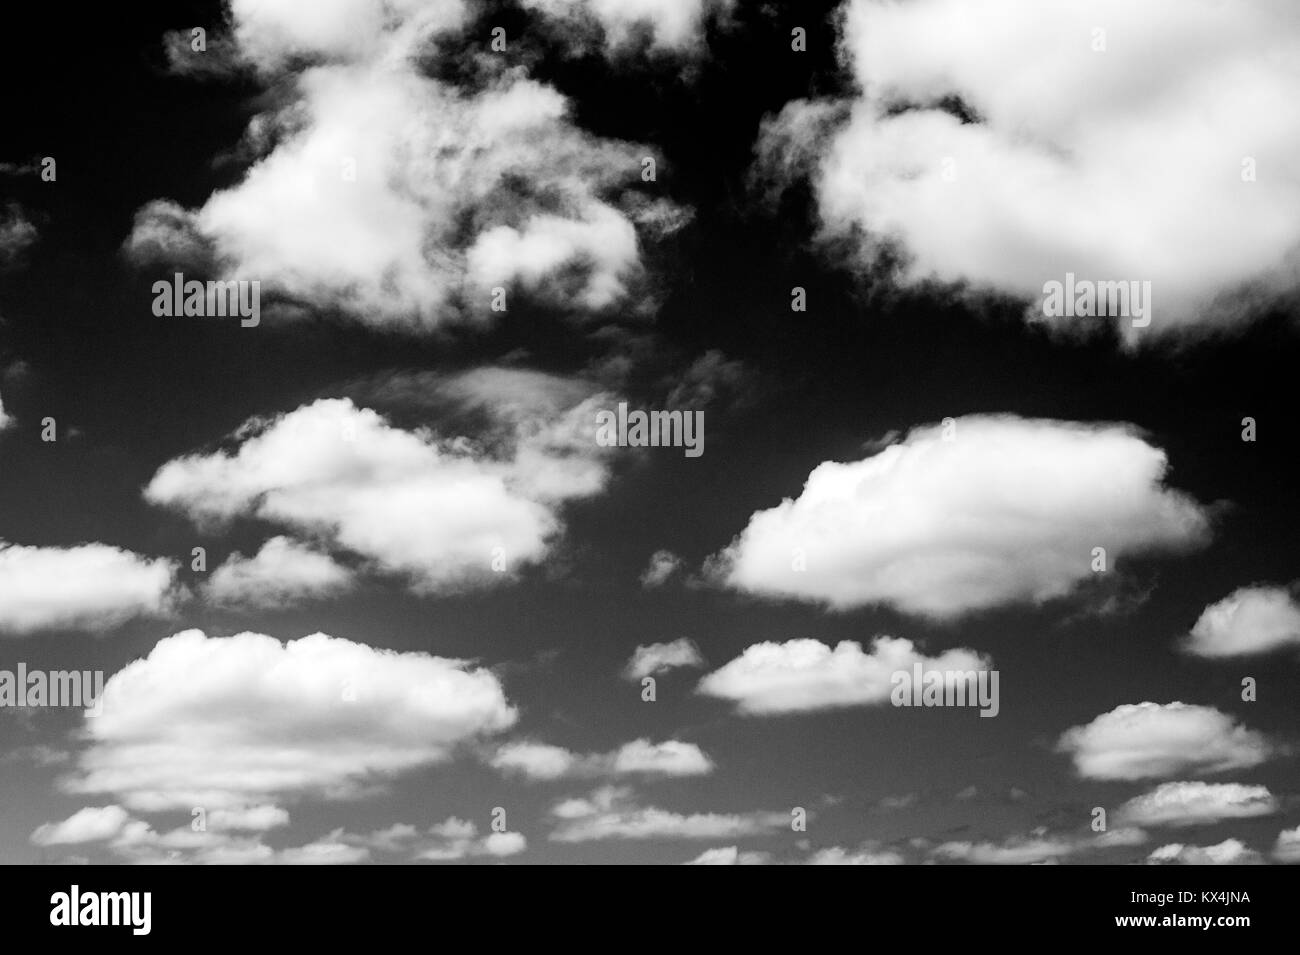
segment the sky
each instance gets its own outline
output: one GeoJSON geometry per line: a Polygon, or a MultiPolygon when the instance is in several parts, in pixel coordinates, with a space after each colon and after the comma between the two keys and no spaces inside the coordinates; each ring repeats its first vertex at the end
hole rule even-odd
{"type": "Polygon", "coordinates": [[[865,0],[788,4],[722,0],[329,0],[227,0],[78,11],[41,8],[0,40],[8,99],[0,161],[0,862],[31,864],[1283,864],[1300,860],[1297,737],[1300,624],[1292,373],[1300,354],[1299,9],[1289,3],[865,0]],[[103,675],[96,705],[17,705],[18,669],[103,675]],[[899,705],[912,674],[971,674],[983,705],[899,705]],[[668,424],[654,447],[623,423],[654,411],[668,424]]]}

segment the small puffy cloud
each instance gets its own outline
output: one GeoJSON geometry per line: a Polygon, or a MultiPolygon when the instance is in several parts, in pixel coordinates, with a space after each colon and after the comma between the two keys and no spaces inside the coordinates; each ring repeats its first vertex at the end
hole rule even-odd
{"type": "Polygon", "coordinates": [[[680,638],[670,642],[638,646],[629,660],[624,670],[624,676],[630,680],[639,680],[647,676],[656,675],[678,668],[704,666],[704,661],[697,646],[687,638],[680,638]]]}
{"type": "Polygon", "coordinates": [[[30,841],[37,846],[46,846],[83,843],[109,840],[118,837],[132,818],[125,809],[116,804],[103,807],[85,807],[61,822],[42,824],[31,834],[30,841]]]}
{"type": "Polygon", "coordinates": [[[1263,864],[1264,860],[1260,853],[1251,849],[1238,840],[1229,838],[1220,843],[1205,847],[1175,843],[1164,845],[1151,852],[1147,859],[1147,864],[1182,865],[1250,865],[1263,864]]]}
{"type": "Polygon", "coordinates": [[[445,592],[492,585],[512,578],[518,567],[543,561],[563,528],[558,509],[565,500],[597,493],[608,478],[605,450],[583,437],[583,426],[594,434],[594,415],[586,414],[588,399],[551,417],[516,421],[501,445],[482,449],[465,437],[441,438],[426,430],[409,431],[395,427],[375,411],[356,406],[350,399],[323,399],[271,419],[252,419],[235,433],[236,449],[187,455],[163,464],[144,491],[148,501],[180,510],[199,521],[222,521],[245,515],[287,526],[374,560],[382,570],[407,576],[418,592],[445,592]]]}
{"type": "Polygon", "coordinates": [[[634,225],[622,214],[610,208],[593,207],[583,221],[552,215],[538,215],[516,227],[501,225],[482,233],[467,253],[467,270],[469,281],[485,289],[495,284],[516,283],[541,297],[554,299],[561,305],[568,299],[577,306],[593,310],[609,307],[625,297],[628,291],[623,276],[637,255],[637,236],[634,225]],[[575,290],[554,283],[553,279],[567,263],[588,262],[592,276],[575,290]]]}
{"type": "Polygon", "coordinates": [[[1206,607],[1192,629],[1183,647],[1190,653],[1207,658],[1224,658],[1263,654],[1286,648],[1300,648],[1300,604],[1288,587],[1257,585],[1241,588],[1219,601],[1206,607]]]}
{"type": "Polygon", "coordinates": [[[613,775],[652,775],[680,777],[705,775],[713,771],[714,765],[696,744],[673,740],[656,743],[643,738],[627,743],[609,755],[613,775]]]}
{"type": "Polygon", "coordinates": [[[432,826],[416,844],[413,858],[419,861],[451,861],[478,856],[507,857],[525,851],[527,847],[526,837],[517,832],[493,832],[484,837],[479,837],[476,825],[471,822],[452,817],[443,823],[432,826]]]}
{"type": "Polygon", "coordinates": [[[283,606],[307,599],[328,597],[349,590],[353,584],[353,572],[328,556],[285,536],[276,536],[266,541],[252,558],[235,553],[213,572],[204,589],[207,599],[216,605],[267,608],[283,606]]]}
{"type": "Polygon", "coordinates": [[[553,780],[577,773],[582,761],[580,756],[563,747],[540,743],[516,742],[502,745],[489,760],[491,766],[505,773],[516,774],[532,780],[553,780]]]}
{"type": "Polygon", "coordinates": [[[1253,4],[1246,12],[1213,0],[1098,0],[1089,4],[1011,0],[970,4],[962,0],[846,0],[840,21],[840,49],[855,87],[841,100],[795,101],[765,125],[759,148],[762,170],[784,180],[792,171],[811,180],[823,239],[852,246],[855,263],[864,270],[901,255],[903,281],[959,283],[1040,301],[1044,283],[1071,272],[1090,280],[1143,280],[1152,282],[1152,334],[1201,333],[1237,326],[1246,316],[1246,304],[1293,293],[1300,284],[1300,181],[1266,171],[1287,169],[1300,133],[1300,116],[1291,106],[1300,41],[1300,17],[1286,0],[1253,4]]]}
{"type": "Polygon", "coordinates": [[[826,462],[812,470],[800,496],[753,515],[740,535],[710,563],[711,573],[724,584],[752,594],[817,602],[839,610],[884,603],[906,612],[942,620],[1010,603],[1039,603],[1068,595],[1096,576],[1094,548],[1104,547],[1107,571],[1126,556],[1190,550],[1209,539],[1209,514],[1193,498],[1165,486],[1168,458],[1129,425],[1089,425],[1002,415],[974,415],[913,429],[905,439],[864,460],[848,463],[826,462]]]}
{"type": "Polygon", "coordinates": [[[0,398],[0,432],[11,426],[14,422],[13,417],[6,413],[2,398],[0,398]]]}
{"type": "Polygon", "coordinates": [[[286,643],[254,632],[219,639],[192,629],[161,640],[145,658],[134,661],[111,676],[104,686],[102,715],[85,721],[85,746],[60,786],[70,793],[114,793],[123,805],[144,812],[200,806],[235,810],[290,797],[346,798],[417,769],[446,761],[459,746],[509,728],[517,718],[495,674],[462,661],[416,652],[396,653],[319,633],[286,643]]]}
{"type": "Polygon", "coordinates": [[[928,671],[977,671],[989,668],[990,661],[971,650],[954,649],[933,657],[924,656],[907,638],[877,637],[866,651],[857,641],[842,641],[833,648],[814,639],[795,639],[784,643],[766,642],[747,647],[741,655],[704,677],[697,688],[700,693],[734,702],[742,714],[763,715],[811,711],[841,707],[882,704],[890,700],[893,675],[901,670],[911,674],[916,663],[928,671]]]}
{"type": "Polygon", "coordinates": [[[142,265],[164,264],[201,269],[205,267],[213,255],[211,242],[198,232],[187,209],[172,201],[159,199],[148,202],[135,213],[132,233],[127,246],[131,259],[142,265]]]}
{"type": "Polygon", "coordinates": [[[482,840],[483,854],[500,858],[516,855],[526,850],[527,846],[527,839],[521,832],[492,832],[482,840]]]}
{"type": "Polygon", "coordinates": [[[321,839],[307,845],[281,850],[278,860],[280,864],[293,865],[343,865],[356,864],[367,861],[370,856],[369,850],[363,847],[349,845],[341,839],[344,831],[336,830],[321,839]]]}
{"type": "Polygon", "coordinates": [[[17,263],[23,254],[38,239],[38,230],[17,203],[10,202],[0,217],[0,268],[6,268],[17,263]]]}
{"type": "Polygon", "coordinates": [[[552,841],[570,843],[615,839],[637,840],[658,838],[689,839],[733,838],[780,831],[789,827],[791,815],[784,811],[732,813],[685,813],[637,805],[629,789],[622,787],[606,787],[597,790],[587,797],[563,800],[552,808],[551,813],[557,824],[549,836],[552,841]]]}
{"type": "Polygon", "coordinates": [[[770,855],[764,852],[740,851],[736,845],[705,850],[698,856],[683,864],[690,865],[764,865],[770,863],[770,855]]]}
{"type": "Polygon", "coordinates": [[[67,547],[23,546],[0,541],[0,635],[26,636],[39,631],[64,628],[80,630],[107,631],[137,616],[166,616],[178,594],[175,578],[177,563],[163,558],[151,559],[107,544],[91,543],[67,547]]]}
{"type": "Polygon", "coordinates": [[[683,562],[681,558],[667,550],[658,550],[651,556],[649,564],[640,577],[640,581],[644,587],[651,589],[662,586],[675,573],[682,568],[683,562]]]}
{"type": "Polygon", "coordinates": [[[1202,781],[1167,782],[1151,791],[1128,800],[1117,810],[1117,818],[1127,824],[1139,826],[1164,826],[1177,827],[1203,825],[1227,819],[1251,818],[1276,813],[1279,808],[1278,802],[1265,786],[1230,783],[1207,783],[1202,781]]]}
{"type": "Polygon", "coordinates": [[[557,746],[525,742],[512,743],[501,746],[488,762],[502,772],[520,775],[531,780],[634,776],[684,777],[705,775],[713,771],[714,765],[696,744],[672,740],[656,743],[644,738],[629,742],[610,753],[582,755],[557,746]]]}
{"type": "Polygon", "coordinates": [[[895,851],[864,847],[854,850],[850,850],[839,847],[828,847],[814,852],[806,861],[806,865],[904,865],[905,861],[902,855],[895,851]]]}
{"type": "Polygon", "coordinates": [[[1279,833],[1272,852],[1272,857],[1279,863],[1300,863],[1300,825],[1295,828],[1286,830],[1279,833]]]}
{"type": "Polygon", "coordinates": [[[1213,707],[1172,702],[1168,704],[1144,703],[1122,705],[1093,719],[1090,723],[1070,728],[1058,739],[1057,750],[1071,755],[1078,775],[1094,779],[1131,780],[1164,777],[1186,773],[1207,774],[1254,767],[1268,759],[1275,749],[1263,734],[1249,729],[1213,707]]]}
{"type": "Polygon", "coordinates": [[[290,816],[285,809],[273,805],[264,805],[240,807],[225,809],[214,809],[207,817],[207,824],[210,829],[217,831],[264,831],[288,825],[290,816]]]}

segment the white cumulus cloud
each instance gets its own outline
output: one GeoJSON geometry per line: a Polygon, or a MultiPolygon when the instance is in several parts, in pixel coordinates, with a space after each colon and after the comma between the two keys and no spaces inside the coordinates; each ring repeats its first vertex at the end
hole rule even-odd
{"type": "Polygon", "coordinates": [[[1198,656],[1213,658],[1236,657],[1262,654],[1285,648],[1300,648],[1300,604],[1287,587],[1258,585],[1241,588],[1219,601],[1206,607],[1194,625],[1184,646],[1187,651],[1198,656]]]}
{"type": "Polygon", "coordinates": [[[888,703],[893,686],[890,678],[901,670],[911,675],[915,664],[920,663],[924,670],[959,671],[966,672],[988,669],[990,661],[971,650],[953,649],[934,657],[924,656],[907,638],[877,637],[866,651],[857,641],[842,641],[833,648],[814,639],[795,639],[784,643],[766,642],[747,647],[742,654],[703,678],[698,687],[700,693],[734,702],[742,714],[763,715],[810,711],[842,707],[888,703]]]}
{"type": "Polygon", "coordinates": [[[393,426],[382,416],[347,399],[321,399],[281,416],[247,422],[236,434],[237,450],[186,455],[162,465],[145,490],[147,500],[183,511],[198,521],[253,516],[320,538],[375,561],[383,570],[408,576],[415,590],[426,592],[465,589],[510,580],[522,565],[540,563],[563,530],[558,507],[565,500],[597,493],[609,477],[602,449],[583,438],[583,426],[594,432],[594,416],[586,413],[589,399],[551,419],[518,423],[509,447],[489,451],[462,437],[441,439],[427,430],[407,431],[393,426]]]}
{"type": "Polygon", "coordinates": [[[604,787],[585,797],[563,800],[552,807],[551,814],[558,822],[549,837],[552,841],[572,843],[612,839],[637,840],[659,838],[691,839],[732,838],[779,831],[790,826],[790,812],[766,811],[735,813],[702,812],[686,813],[639,805],[626,787],[604,787]]]}
{"type": "Polygon", "coordinates": [[[423,64],[445,65],[458,31],[469,26],[476,11],[459,0],[338,0],[308,5],[260,0],[230,0],[231,37],[221,39],[222,58],[283,93],[251,119],[242,151],[251,158],[240,179],[191,209],[164,198],[141,207],[126,249],[141,263],[197,259],[225,279],[253,280],[308,311],[332,309],[368,324],[422,330],[489,314],[491,288],[516,286],[569,310],[600,310],[624,303],[642,278],[641,241],[660,234],[666,203],[637,193],[646,146],[590,135],[573,122],[567,97],[498,56],[479,56],[474,65],[480,80],[463,86],[433,75],[423,64]]]}
{"type": "Polygon", "coordinates": [[[1238,840],[1230,838],[1218,844],[1203,847],[1178,843],[1173,843],[1162,846],[1151,852],[1147,859],[1148,864],[1195,865],[1228,865],[1263,864],[1263,859],[1260,853],[1251,849],[1238,840]]]}
{"type": "Polygon", "coordinates": [[[222,606],[276,607],[307,599],[331,596],[348,590],[353,584],[352,572],[329,556],[284,536],[276,536],[266,541],[252,558],[235,553],[213,572],[204,589],[208,600],[222,606]]]}
{"type": "Polygon", "coordinates": [[[1036,603],[1068,595],[1094,576],[1094,548],[1104,547],[1107,572],[1126,556],[1195,548],[1209,537],[1209,515],[1194,499],[1165,485],[1168,463],[1165,453],[1126,425],[1081,424],[1010,416],[974,415],[912,430],[905,439],[862,461],[822,463],[811,472],[800,495],[753,515],[740,535],[712,562],[713,575],[729,586],[755,594],[813,601],[838,609],[884,603],[910,613],[944,619],[1005,604],[1036,603]]]}
{"type": "Polygon", "coordinates": [[[680,638],[674,641],[647,645],[638,645],[624,669],[625,678],[632,680],[639,680],[645,677],[660,674],[678,668],[704,666],[704,661],[697,646],[687,638],[680,638]]]}
{"type": "Polygon", "coordinates": [[[1153,790],[1128,800],[1117,811],[1117,818],[1126,824],[1140,826],[1167,826],[1176,827],[1202,825],[1229,819],[1251,818],[1276,813],[1280,804],[1265,786],[1230,783],[1208,783],[1201,781],[1165,782],[1153,790]]]}
{"type": "Polygon", "coordinates": [[[176,562],[164,558],[150,559],[123,549],[96,542],[66,547],[24,546],[0,541],[0,635],[25,636],[39,631],[63,628],[100,631],[111,629],[136,616],[165,616],[180,592],[176,588],[176,562]]]}
{"type": "Polygon", "coordinates": [[[61,822],[41,824],[31,835],[31,843],[40,846],[80,843],[109,840],[119,835],[130,820],[130,814],[118,804],[102,807],[85,807],[61,822]]]}
{"type": "Polygon", "coordinates": [[[1300,825],[1292,829],[1280,831],[1271,854],[1275,860],[1282,863],[1300,863],[1300,825]]]}
{"type": "Polygon", "coordinates": [[[533,780],[552,780],[562,778],[578,778],[636,776],[684,777],[705,775],[713,771],[714,764],[696,744],[675,740],[668,740],[656,743],[646,737],[627,743],[608,753],[579,754],[558,746],[526,742],[508,743],[499,748],[488,761],[494,768],[533,780]]]}
{"type": "Polygon", "coordinates": [[[104,686],[102,715],[85,721],[85,744],[61,786],[71,793],[113,793],[124,806],[143,811],[188,808],[241,809],[288,797],[343,798],[387,782],[406,772],[446,761],[460,745],[509,728],[517,717],[495,675],[466,662],[417,652],[397,653],[318,633],[285,644],[270,636],[248,632],[221,639],[190,629],[160,641],[149,654],[114,673],[104,686]]]}
{"type": "Polygon", "coordinates": [[[1085,4],[1061,0],[911,0],[846,0],[841,21],[841,51],[852,72],[854,92],[840,101],[796,101],[767,124],[760,146],[767,170],[787,170],[805,156],[825,238],[853,240],[863,263],[874,263],[884,248],[902,248],[908,282],[937,278],[1041,300],[1044,282],[1064,279],[1067,270],[1093,280],[1144,280],[1152,282],[1153,320],[1148,332],[1157,335],[1228,327],[1243,318],[1244,285],[1273,295],[1300,287],[1300,181],[1288,172],[1300,128],[1293,92],[1300,78],[1300,11],[1287,0],[1266,0],[1241,7],[1210,0],[1100,0],[1085,4]]]}
{"type": "Polygon", "coordinates": [[[1057,750],[1071,755],[1077,773],[1085,778],[1127,780],[1165,777],[1184,773],[1207,774],[1254,767],[1268,759],[1275,749],[1265,736],[1240,724],[1230,716],[1212,707],[1175,702],[1167,704],[1147,702],[1122,705],[1093,719],[1090,723],[1066,730],[1057,742],[1057,750]]]}

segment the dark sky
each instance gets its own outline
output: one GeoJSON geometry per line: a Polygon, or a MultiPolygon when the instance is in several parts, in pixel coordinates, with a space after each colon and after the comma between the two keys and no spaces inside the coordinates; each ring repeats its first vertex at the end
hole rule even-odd
{"type": "MultiPolygon", "coordinates": [[[[774,199],[754,166],[761,122],[797,99],[854,95],[834,3],[741,4],[727,17],[705,17],[692,50],[657,50],[634,35],[618,53],[566,45],[566,29],[519,5],[477,7],[426,49],[422,73],[469,98],[485,89],[484,38],[498,24],[513,38],[509,62],[568,99],[570,124],[595,140],[643,142],[660,158],[658,181],[628,188],[692,212],[681,229],[640,243],[642,278],[626,301],[589,312],[534,288],[513,286],[510,312],[414,329],[280,291],[259,327],[152,316],[150,285],[173,269],[135,261],[123,250],[141,208],[163,197],[191,210],[243,180],[249,164],[238,149],[250,121],[292,99],[303,64],[207,79],[169,73],[163,35],[201,23],[221,34],[222,5],[193,2],[65,11],[39,4],[0,33],[7,107],[0,161],[18,166],[56,156],[57,182],[23,171],[0,176],[3,201],[37,227],[39,237],[0,272],[0,401],[13,422],[0,435],[0,542],[58,550],[96,542],[179,563],[176,579],[191,591],[165,614],[0,634],[0,668],[101,669],[107,678],[172,634],[197,627],[213,639],[251,630],[286,642],[320,631],[367,647],[475,661],[496,676],[519,716],[513,727],[458,741],[452,756],[388,772],[359,764],[347,797],[306,785],[259,792],[247,804],[284,806],[291,822],[254,836],[276,851],[324,840],[368,851],[369,861],[409,861],[415,850],[385,851],[365,836],[400,823],[422,830],[456,816],[486,836],[498,805],[528,844],[510,863],[680,863],[729,845],[789,863],[829,848],[897,855],[910,864],[961,857],[943,844],[1014,846],[1035,839],[1086,842],[1092,806],[1111,812],[1165,781],[1265,786],[1277,803],[1270,813],[1187,826],[1148,825],[1134,844],[1033,852],[1023,861],[1138,862],[1170,842],[1206,847],[1235,838],[1267,860],[1281,831],[1296,826],[1297,636],[1273,652],[1217,660],[1177,650],[1207,606],[1252,583],[1288,587],[1297,567],[1293,370],[1300,356],[1292,297],[1267,298],[1246,325],[1125,346],[1112,331],[1074,337],[1023,319],[1025,298],[903,278],[897,268],[864,266],[845,235],[825,238],[815,186],[798,177],[774,199]],[[247,513],[212,526],[143,497],[158,468],[183,455],[237,447],[230,437],[249,417],[282,415],[323,398],[350,397],[402,428],[474,436],[474,419],[451,416],[438,385],[485,365],[534,370],[616,391],[637,407],[660,408],[695,363],[715,352],[728,370],[705,403],[706,452],[696,460],[668,448],[613,454],[602,490],[555,505],[564,530],[506,585],[423,591],[343,541],[311,538],[357,573],[352,590],[264,607],[220,607],[200,593],[219,563],[295,526],[247,513]],[[1168,457],[1166,481],[1210,514],[1209,540],[1182,553],[1134,553],[1098,588],[1083,580],[1055,600],[1013,599],[939,620],[884,598],[837,609],[708,580],[702,566],[762,512],[798,495],[818,463],[863,461],[884,436],[973,414],[1127,426],[1168,457]],[[871,642],[879,634],[907,638],[931,657],[961,647],[992,658],[1002,678],[1000,714],[860,705],[745,716],[731,702],[695,692],[699,680],[763,641],[871,642]],[[1167,773],[1127,779],[1084,778],[1056,744],[1061,734],[1126,704],[1179,702],[1212,708],[1271,742],[1269,759],[1208,773],[1190,757],[1167,773]],[[808,830],[558,841],[557,803],[621,786],[626,803],[683,815],[810,812],[808,830]],[[598,755],[643,738],[694,743],[713,763],[705,775],[621,775],[603,768],[552,780],[523,780],[487,765],[496,746],[523,740],[598,755]],[[636,647],[687,638],[705,663],[660,674],[654,704],[620,673],[636,647]],[[683,569],[657,588],[638,579],[657,550],[679,555],[683,569]],[[207,547],[208,574],[190,571],[192,547],[207,547]],[[789,50],[793,25],[807,27],[807,52],[789,50]],[[791,287],[807,289],[807,312],[790,311],[791,287]],[[1242,417],[1257,419],[1258,441],[1241,441],[1242,417]],[[1244,676],[1258,679],[1258,701],[1241,701],[1244,676]],[[57,419],[58,441],[41,441],[41,419],[57,419]],[[381,386],[397,379],[417,383],[399,396],[381,386]]],[[[32,833],[88,807],[122,806],[160,834],[189,824],[181,802],[154,811],[130,785],[77,793],[71,785],[96,747],[77,712],[0,710],[0,859],[7,862],[129,861],[109,837],[43,844],[32,833]]],[[[213,722],[239,710],[238,694],[211,709],[213,722]]],[[[1013,497],[1019,462],[1000,458],[1013,497]]],[[[238,760],[223,786],[244,793],[238,760]]],[[[264,297],[281,276],[262,272],[264,297]]]]}

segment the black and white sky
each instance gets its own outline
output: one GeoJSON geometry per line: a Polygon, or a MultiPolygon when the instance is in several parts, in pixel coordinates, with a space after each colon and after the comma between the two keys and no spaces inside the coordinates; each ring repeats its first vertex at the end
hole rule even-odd
{"type": "Polygon", "coordinates": [[[1283,863],[1300,861],[1300,777],[1296,764],[1300,645],[1295,370],[1300,364],[1300,7],[1290,0],[850,0],[778,4],[745,0],[188,0],[7,11],[0,47],[6,107],[0,134],[0,671],[103,671],[102,708],[0,705],[0,860],[15,863],[1283,863]],[[997,672],[997,709],[894,706],[895,675],[915,669],[997,672]],[[703,422],[696,448],[610,445],[597,422],[621,406],[703,422]],[[159,314],[155,287],[183,281],[258,283],[255,315],[159,314]],[[1129,308],[1097,306],[1089,283],[1124,283],[1129,308]]]}

